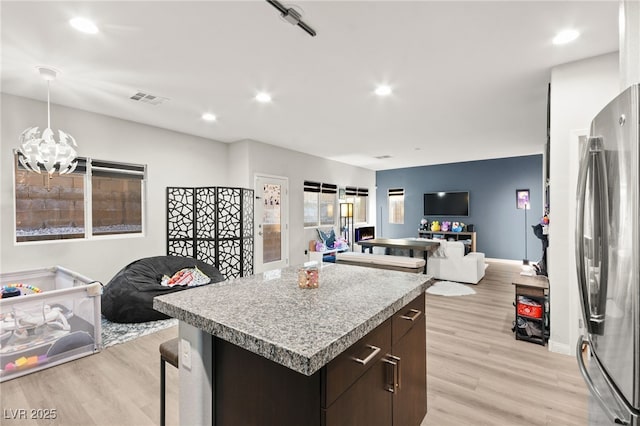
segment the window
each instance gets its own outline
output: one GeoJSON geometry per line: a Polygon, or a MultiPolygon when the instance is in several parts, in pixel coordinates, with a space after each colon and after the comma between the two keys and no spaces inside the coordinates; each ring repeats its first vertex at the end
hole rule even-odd
{"type": "Polygon", "coordinates": [[[28,170],[20,164],[16,153],[14,166],[15,190],[15,221],[17,242],[85,238],[85,207],[86,159],[78,159],[78,164],[74,172],[69,174],[49,176],[46,172],[39,174],[28,170]]]}
{"type": "Polygon", "coordinates": [[[354,204],[354,223],[366,223],[367,221],[368,188],[364,188],[348,187],[348,185],[345,189],[346,201],[354,204]]]}
{"type": "Polygon", "coordinates": [[[126,164],[78,158],[78,165],[73,173],[50,176],[46,173],[38,174],[29,171],[19,164],[17,152],[15,158],[15,200],[16,242],[57,240],[66,239],[80,239],[109,234],[141,234],[143,230],[144,185],[146,173],[146,166],[126,164]],[[92,207],[86,211],[85,206],[92,207]]]}
{"type": "Polygon", "coordinates": [[[389,219],[390,224],[404,224],[404,189],[400,188],[395,189],[389,189],[388,192],[389,219]]]}
{"type": "Polygon", "coordinates": [[[304,227],[321,226],[333,226],[336,222],[335,209],[336,211],[337,185],[322,183],[308,181],[304,181],[304,227]]]}
{"type": "Polygon", "coordinates": [[[124,164],[92,160],[91,165],[92,211],[92,235],[99,235],[133,233],[142,233],[143,187],[143,182],[145,175],[145,166],[124,164]]]}
{"type": "Polygon", "coordinates": [[[319,199],[318,195],[320,188],[311,187],[307,187],[307,182],[305,182],[304,191],[304,227],[318,226],[319,199]]]}

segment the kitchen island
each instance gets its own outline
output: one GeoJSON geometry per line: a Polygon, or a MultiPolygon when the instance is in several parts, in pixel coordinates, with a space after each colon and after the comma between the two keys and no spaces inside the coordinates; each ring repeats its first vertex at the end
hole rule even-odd
{"type": "Polygon", "coordinates": [[[180,320],[180,424],[295,424],[318,425],[365,424],[419,424],[426,413],[426,361],[424,292],[430,280],[430,276],[344,265],[324,264],[320,270],[320,287],[315,289],[300,289],[297,285],[297,267],[291,267],[161,296],[154,299],[154,308],[180,320]]]}

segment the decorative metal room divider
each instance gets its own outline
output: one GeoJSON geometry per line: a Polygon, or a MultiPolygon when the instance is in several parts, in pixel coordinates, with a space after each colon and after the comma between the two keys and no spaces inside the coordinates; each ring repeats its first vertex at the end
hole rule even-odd
{"type": "Polygon", "coordinates": [[[197,188],[179,187],[167,187],[167,254],[192,257],[215,266],[227,278],[234,278],[253,274],[254,240],[253,232],[254,226],[254,193],[252,189],[224,187],[201,187],[197,188]]]}

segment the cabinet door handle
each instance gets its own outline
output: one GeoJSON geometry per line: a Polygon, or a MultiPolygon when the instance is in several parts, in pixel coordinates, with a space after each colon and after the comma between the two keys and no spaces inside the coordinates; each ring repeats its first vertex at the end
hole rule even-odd
{"type": "Polygon", "coordinates": [[[400,318],[414,322],[422,313],[421,311],[415,309],[411,309],[408,311],[414,315],[408,316],[410,315],[401,315],[401,317],[400,318]]]}
{"type": "Polygon", "coordinates": [[[387,354],[387,357],[391,359],[396,365],[395,369],[394,386],[399,390],[401,387],[401,358],[396,356],[387,354]]]}
{"type": "Polygon", "coordinates": [[[387,377],[385,381],[385,390],[391,393],[395,393],[397,373],[397,362],[390,360],[386,358],[383,358],[382,361],[392,368],[391,376],[391,380],[389,380],[388,373],[388,368],[387,371],[387,377]]]}
{"type": "Polygon", "coordinates": [[[381,350],[381,348],[371,345],[365,345],[370,349],[372,349],[372,351],[366,358],[362,359],[358,358],[354,358],[354,361],[363,365],[365,365],[373,359],[381,350]]]}

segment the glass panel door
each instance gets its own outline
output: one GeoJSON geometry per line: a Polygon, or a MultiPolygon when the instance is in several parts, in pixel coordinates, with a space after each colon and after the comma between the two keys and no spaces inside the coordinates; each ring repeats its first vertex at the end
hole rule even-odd
{"type": "Polygon", "coordinates": [[[282,178],[266,176],[256,176],[255,181],[256,205],[256,240],[256,273],[284,267],[288,265],[288,250],[287,246],[288,238],[288,182],[286,178],[282,178]]]}

